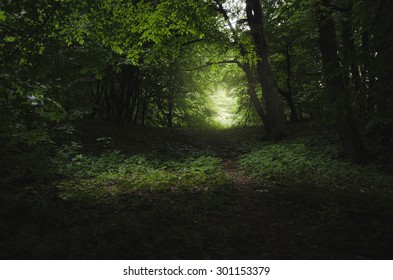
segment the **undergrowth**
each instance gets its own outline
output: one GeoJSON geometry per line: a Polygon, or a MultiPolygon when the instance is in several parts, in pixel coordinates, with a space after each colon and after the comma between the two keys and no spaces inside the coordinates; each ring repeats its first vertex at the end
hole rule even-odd
{"type": "Polygon", "coordinates": [[[340,160],[338,149],[326,140],[310,136],[274,143],[256,141],[252,132],[256,129],[221,131],[150,130],[138,132],[113,128],[100,132],[100,126],[78,129],[73,135],[66,137],[62,132],[55,144],[39,142],[40,149],[18,145],[18,157],[9,152],[7,157],[0,158],[4,163],[0,169],[9,187],[0,189],[0,258],[23,259],[265,259],[392,259],[392,196],[370,191],[361,192],[350,189],[315,188],[314,186],[329,185],[348,187],[358,184],[367,187],[388,186],[392,182],[388,172],[391,160],[387,152],[385,165],[380,159],[371,165],[359,166],[340,160]],[[220,165],[220,157],[237,168],[235,160],[241,154],[239,165],[246,174],[258,179],[247,189],[236,188],[220,165]],[[270,189],[266,186],[279,183],[283,187],[270,189]],[[8,160],[13,155],[15,161],[8,160]]]}
{"type": "Polygon", "coordinates": [[[178,190],[182,189],[193,190],[207,190],[214,187],[230,184],[230,179],[222,168],[219,163],[219,159],[208,155],[195,157],[191,156],[181,160],[159,160],[155,155],[143,155],[143,154],[128,156],[118,151],[108,151],[98,156],[81,154],[76,154],[68,159],[68,153],[72,152],[75,146],[59,152],[59,172],[66,178],[57,185],[62,193],[62,199],[68,199],[91,198],[99,199],[112,197],[117,194],[127,193],[136,191],[167,190],[178,190]]]}
{"type": "Polygon", "coordinates": [[[302,183],[319,186],[327,185],[337,187],[344,187],[352,186],[372,188],[375,187],[392,187],[393,176],[388,173],[386,166],[382,169],[376,163],[362,166],[340,159],[338,147],[322,141],[314,141],[309,138],[299,138],[291,140],[285,141],[278,143],[267,143],[255,148],[249,153],[242,156],[239,161],[242,171],[248,175],[254,177],[262,183],[268,184],[277,183],[287,185],[302,183]]]}

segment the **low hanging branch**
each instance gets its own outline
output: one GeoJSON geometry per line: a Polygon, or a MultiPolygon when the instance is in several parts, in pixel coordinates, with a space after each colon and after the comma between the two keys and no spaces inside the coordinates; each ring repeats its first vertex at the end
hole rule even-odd
{"type": "Polygon", "coordinates": [[[241,64],[238,60],[234,59],[235,60],[224,60],[217,62],[209,62],[204,65],[196,67],[196,68],[189,69],[183,70],[188,72],[198,70],[209,67],[213,65],[226,64],[234,64],[241,65],[241,64]]]}

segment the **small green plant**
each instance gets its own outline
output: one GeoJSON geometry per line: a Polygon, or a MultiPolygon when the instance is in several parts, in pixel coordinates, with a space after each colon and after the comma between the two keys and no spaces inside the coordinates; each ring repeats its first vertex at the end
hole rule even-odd
{"type": "Polygon", "coordinates": [[[265,183],[277,182],[282,184],[303,183],[318,185],[350,186],[348,185],[361,186],[366,185],[370,187],[377,186],[391,186],[393,181],[393,177],[378,169],[376,165],[361,166],[348,162],[338,160],[339,151],[335,146],[324,143],[315,144],[307,138],[301,138],[294,140],[282,142],[278,144],[266,144],[241,157],[240,164],[243,172],[265,183]]]}
{"type": "Polygon", "coordinates": [[[229,183],[229,178],[222,169],[217,158],[209,156],[191,157],[181,161],[160,161],[147,156],[142,155],[126,156],[118,151],[106,152],[99,156],[90,156],[79,153],[77,145],[73,144],[60,151],[60,154],[63,159],[66,154],[71,156],[68,161],[62,164],[63,168],[62,171],[66,179],[59,184],[64,199],[89,197],[100,198],[106,198],[117,194],[138,191],[171,189],[169,190],[184,189],[202,189],[204,190],[229,183]]]}

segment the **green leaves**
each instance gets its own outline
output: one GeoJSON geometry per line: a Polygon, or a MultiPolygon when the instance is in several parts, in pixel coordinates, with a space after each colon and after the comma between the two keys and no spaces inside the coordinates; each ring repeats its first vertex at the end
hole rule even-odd
{"type": "Polygon", "coordinates": [[[78,153],[79,147],[70,145],[72,146],[65,146],[59,151],[57,160],[59,171],[68,179],[59,185],[64,197],[68,199],[78,199],[79,197],[92,196],[98,199],[102,199],[108,196],[127,192],[169,189],[174,190],[180,189],[203,190],[223,185],[229,183],[229,178],[222,169],[217,158],[209,156],[192,157],[188,158],[183,161],[159,161],[150,157],[142,155],[138,155],[127,157],[119,152],[115,151],[108,152],[96,157],[78,153]]]}
{"type": "Polygon", "coordinates": [[[382,187],[389,186],[388,182],[393,180],[391,176],[382,171],[378,171],[375,166],[368,166],[362,167],[349,162],[341,161],[337,159],[339,151],[336,146],[320,143],[316,147],[311,139],[305,138],[276,144],[268,144],[254,150],[250,153],[243,156],[240,161],[240,165],[245,173],[257,178],[266,183],[277,182],[281,184],[288,185],[299,183],[314,185],[350,187],[350,186],[359,187],[366,185],[371,186],[378,186],[382,187]]]}
{"type": "Polygon", "coordinates": [[[10,43],[14,42],[16,39],[17,38],[12,36],[8,36],[4,38],[4,41],[10,43]]]}
{"type": "Polygon", "coordinates": [[[0,22],[2,22],[6,20],[6,16],[5,12],[0,10],[0,22]]]}

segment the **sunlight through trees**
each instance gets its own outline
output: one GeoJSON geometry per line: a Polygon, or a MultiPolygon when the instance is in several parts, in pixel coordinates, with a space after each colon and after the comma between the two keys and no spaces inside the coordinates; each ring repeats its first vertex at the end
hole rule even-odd
{"type": "Polygon", "coordinates": [[[218,124],[223,127],[230,127],[236,125],[236,121],[238,120],[238,115],[236,114],[237,102],[238,101],[236,96],[230,94],[225,88],[218,86],[216,90],[210,96],[212,104],[212,108],[215,113],[214,121],[218,124]]]}

